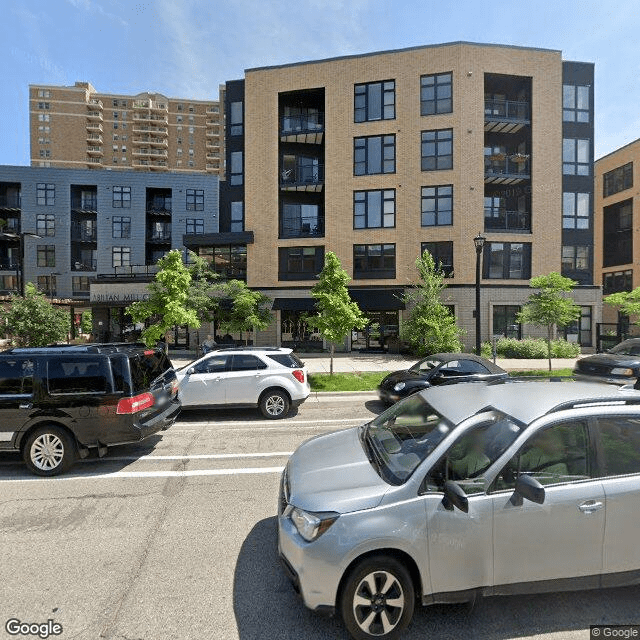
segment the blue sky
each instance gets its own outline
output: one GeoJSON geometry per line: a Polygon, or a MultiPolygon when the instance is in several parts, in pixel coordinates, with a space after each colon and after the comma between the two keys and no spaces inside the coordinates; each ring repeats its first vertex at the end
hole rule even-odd
{"type": "Polygon", "coordinates": [[[205,99],[217,96],[219,83],[242,76],[244,68],[348,54],[460,40],[532,46],[562,50],[564,59],[596,63],[596,158],[640,136],[640,14],[636,0],[602,2],[563,0],[493,0],[489,2],[425,0],[299,0],[278,3],[272,0],[25,0],[3,3],[0,36],[3,93],[0,97],[0,164],[28,164],[28,83],[71,84],[78,80],[89,80],[99,91],[130,93],[157,91],[167,95],[205,99]]]}

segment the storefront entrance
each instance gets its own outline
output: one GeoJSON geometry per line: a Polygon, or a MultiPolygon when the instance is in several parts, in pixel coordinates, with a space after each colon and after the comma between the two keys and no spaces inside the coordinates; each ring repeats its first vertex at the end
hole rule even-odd
{"type": "Polygon", "coordinates": [[[398,311],[367,311],[366,315],[370,322],[363,330],[357,330],[352,332],[352,339],[351,348],[355,351],[384,352],[389,351],[390,344],[397,343],[399,330],[399,316],[398,311]]]}

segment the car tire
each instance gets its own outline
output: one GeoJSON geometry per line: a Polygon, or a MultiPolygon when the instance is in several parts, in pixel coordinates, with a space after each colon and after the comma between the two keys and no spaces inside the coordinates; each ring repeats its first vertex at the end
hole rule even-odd
{"type": "Polygon", "coordinates": [[[77,453],[76,443],[67,431],[60,427],[53,425],[48,425],[37,428],[28,436],[23,449],[23,457],[27,466],[32,473],[42,476],[55,476],[68,470],[75,460],[77,453]]]}
{"type": "Polygon", "coordinates": [[[411,576],[405,565],[394,558],[386,556],[374,556],[364,560],[354,567],[347,579],[342,590],[340,602],[340,610],[344,623],[352,637],[358,640],[370,640],[374,638],[385,640],[396,640],[412,619],[415,602],[415,590],[411,576]]]}
{"type": "Polygon", "coordinates": [[[283,391],[276,389],[272,389],[267,391],[261,396],[259,407],[263,416],[268,419],[278,419],[286,417],[288,415],[290,407],[290,403],[288,395],[283,391]]]}

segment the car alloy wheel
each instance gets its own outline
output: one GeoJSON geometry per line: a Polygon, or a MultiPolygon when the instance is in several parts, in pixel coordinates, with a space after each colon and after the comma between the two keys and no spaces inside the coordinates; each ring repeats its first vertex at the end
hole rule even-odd
{"type": "Polygon", "coordinates": [[[353,615],[358,626],[363,632],[372,636],[385,636],[394,630],[401,618],[405,605],[405,597],[401,584],[395,576],[386,571],[374,571],[365,576],[358,585],[353,597],[353,615]]]}
{"type": "Polygon", "coordinates": [[[265,408],[268,414],[272,416],[278,416],[282,414],[285,408],[285,402],[283,397],[279,395],[271,395],[267,397],[265,404],[265,408]]]}
{"type": "Polygon", "coordinates": [[[259,405],[261,411],[264,417],[268,419],[277,419],[286,417],[289,411],[290,405],[289,397],[285,392],[278,389],[272,389],[265,392],[261,398],[259,405]]]}
{"type": "Polygon", "coordinates": [[[25,461],[30,470],[38,475],[49,476],[57,475],[70,467],[76,456],[76,448],[72,437],[63,429],[54,425],[38,428],[28,436],[24,446],[23,455],[25,461]]]}
{"type": "Polygon", "coordinates": [[[33,442],[30,449],[30,455],[34,466],[43,471],[51,471],[61,464],[64,457],[64,445],[60,438],[53,434],[49,433],[44,433],[37,437],[33,442]]]}

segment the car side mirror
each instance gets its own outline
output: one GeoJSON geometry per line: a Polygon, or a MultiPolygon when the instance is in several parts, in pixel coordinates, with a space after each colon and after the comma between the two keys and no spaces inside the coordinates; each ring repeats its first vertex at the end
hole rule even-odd
{"type": "Polygon", "coordinates": [[[454,507],[465,513],[468,513],[468,497],[460,485],[452,481],[446,481],[444,485],[444,496],[442,502],[443,506],[449,511],[453,511],[454,507]]]}
{"type": "Polygon", "coordinates": [[[543,504],[545,499],[545,490],[538,480],[529,475],[522,474],[518,476],[515,484],[515,488],[510,500],[514,506],[521,506],[524,498],[537,504],[543,504]]]}
{"type": "Polygon", "coordinates": [[[191,375],[195,373],[195,369],[192,367],[188,369],[187,368],[186,375],[191,375]]]}

